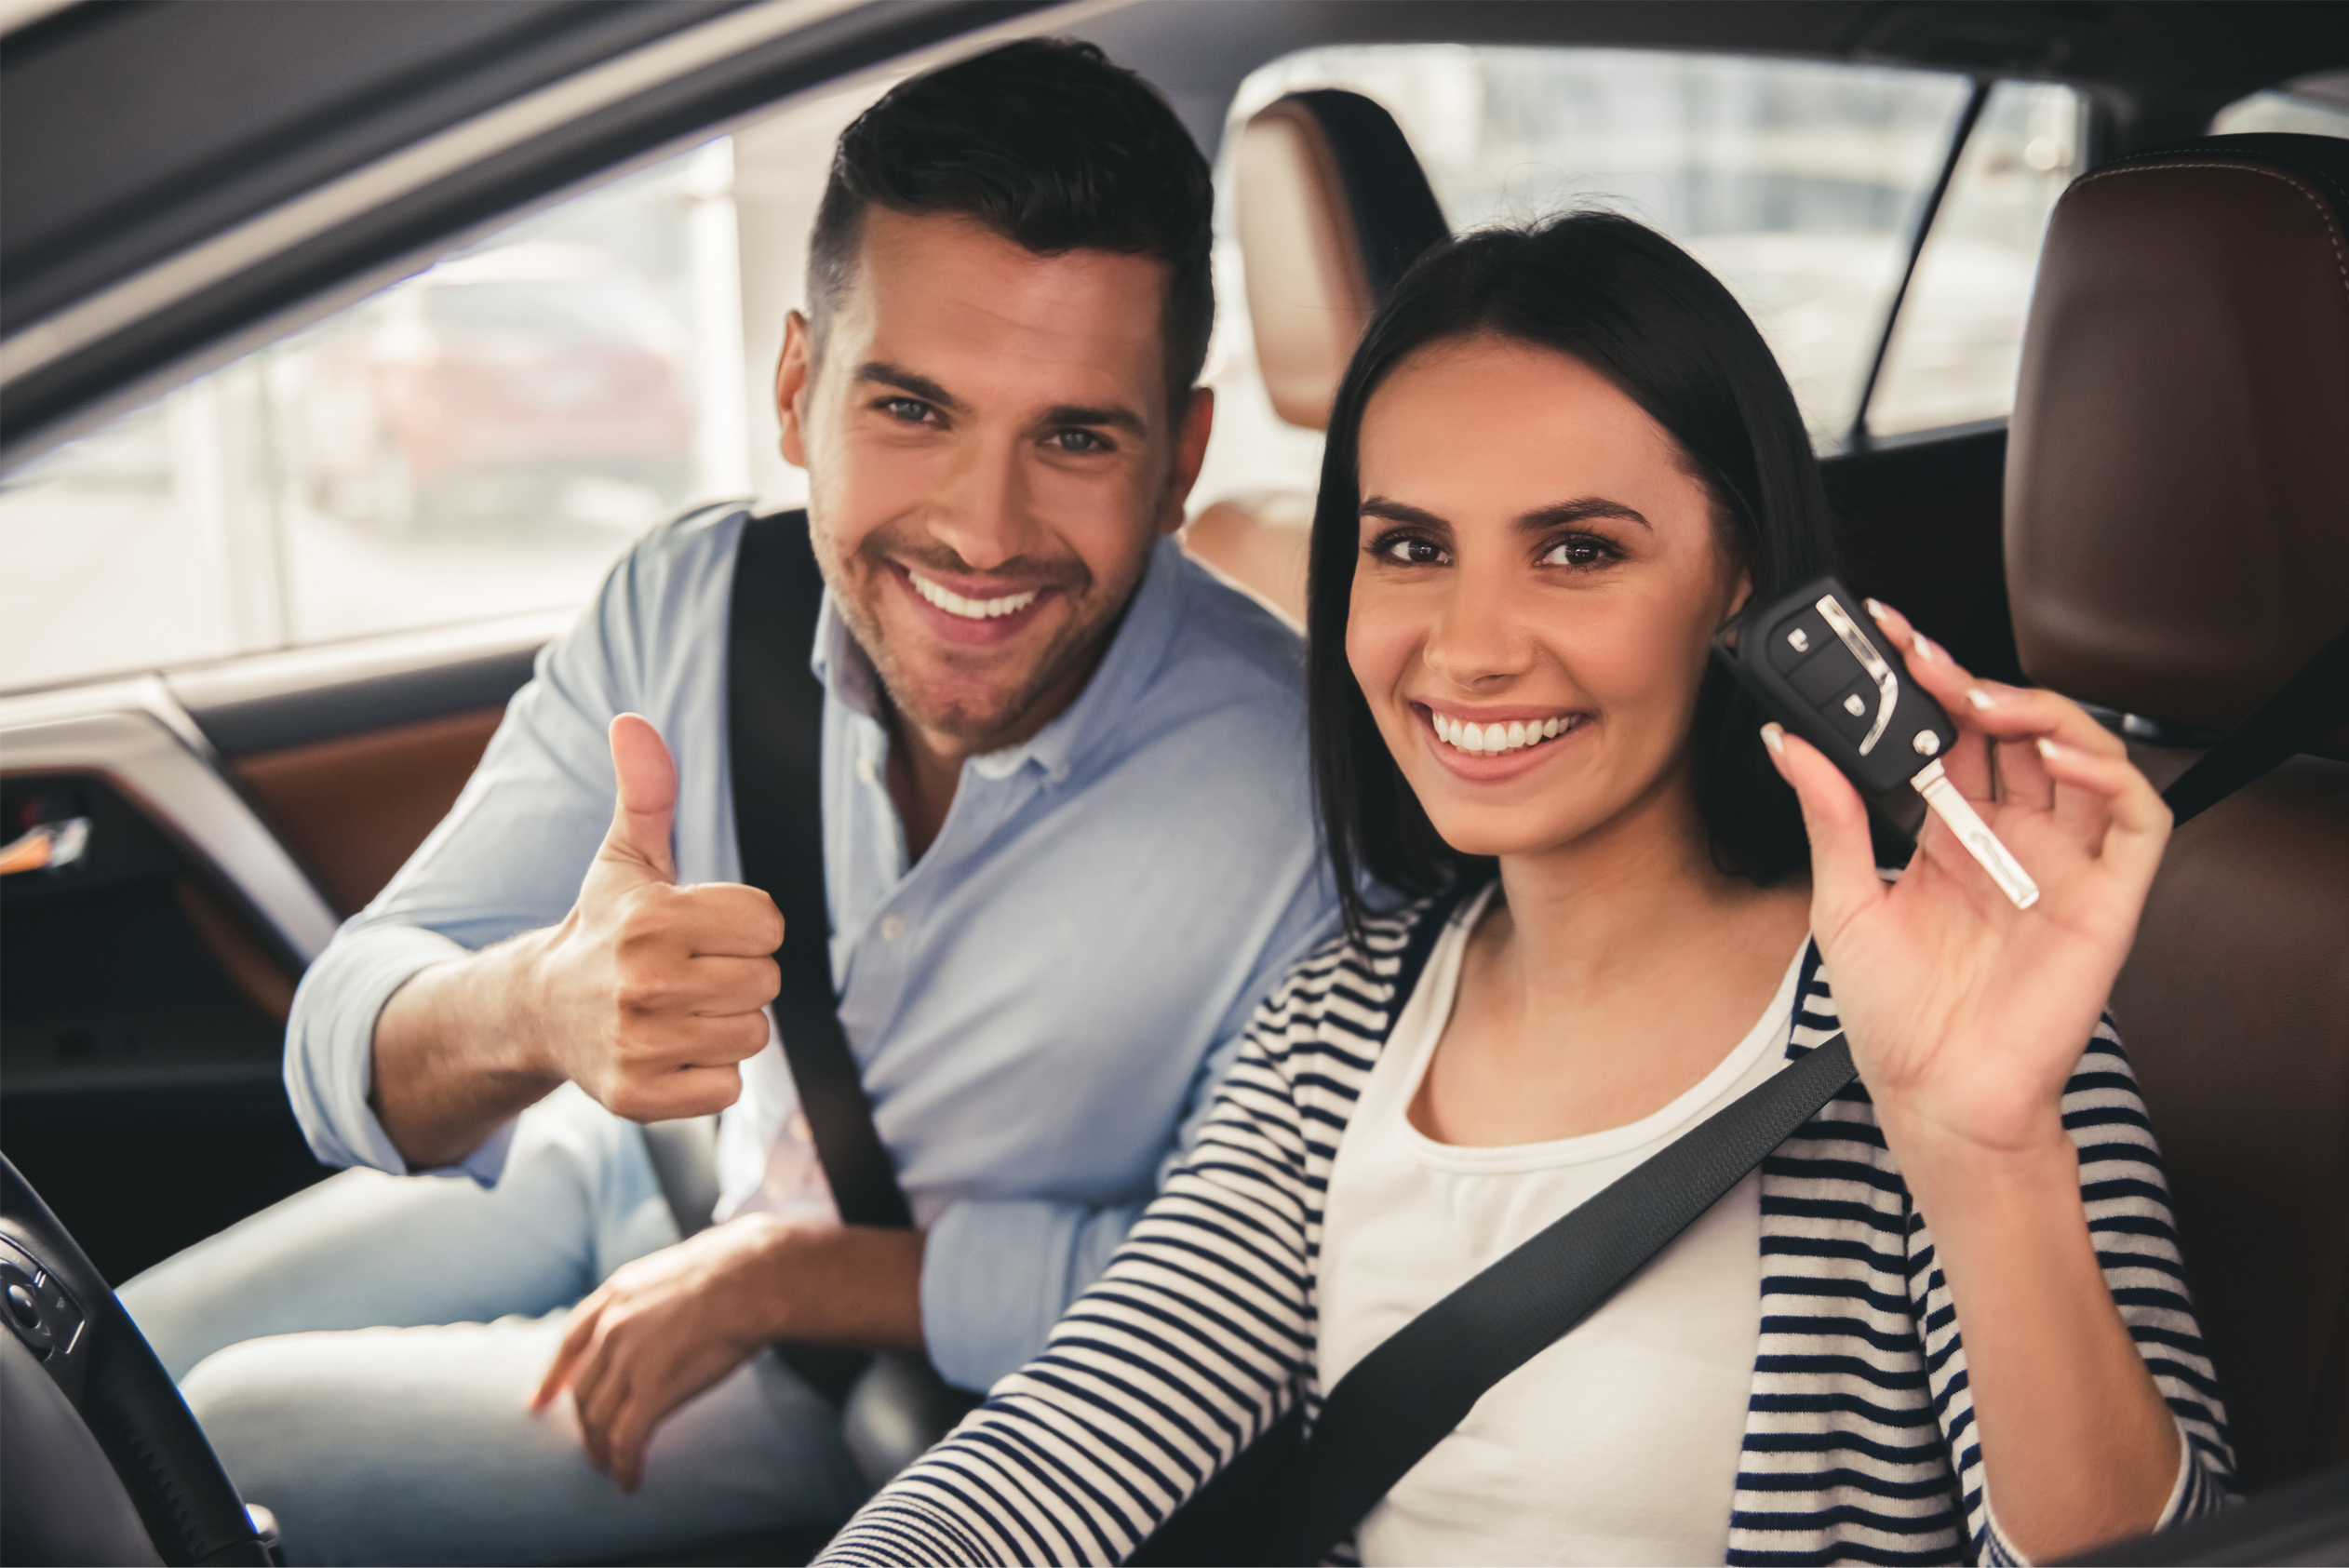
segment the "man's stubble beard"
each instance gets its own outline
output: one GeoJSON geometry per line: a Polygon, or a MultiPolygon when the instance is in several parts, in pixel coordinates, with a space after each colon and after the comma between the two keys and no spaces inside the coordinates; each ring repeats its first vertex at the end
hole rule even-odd
{"type": "MultiPolygon", "coordinates": [[[[882,596],[897,592],[893,561],[921,570],[926,564],[943,575],[968,575],[968,568],[943,550],[892,546],[882,529],[864,539],[856,554],[857,581],[845,570],[826,571],[835,585],[835,600],[851,633],[866,654],[893,712],[926,731],[946,737],[973,756],[1000,748],[1042,701],[1098,658],[1115,633],[1148,564],[1147,552],[1134,578],[1112,596],[1097,594],[1097,582],[1083,561],[1073,558],[1029,576],[1028,582],[1045,581],[1078,610],[1041,652],[1026,677],[1007,697],[981,707],[966,702],[933,703],[885,632],[879,603],[882,596]]],[[[964,663],[953,650],[944,649],[932,654],[933,663],[953,672],[964,663]]],[[[983,667],[994,659],[973,660],[968,667],[983,667]]]]}

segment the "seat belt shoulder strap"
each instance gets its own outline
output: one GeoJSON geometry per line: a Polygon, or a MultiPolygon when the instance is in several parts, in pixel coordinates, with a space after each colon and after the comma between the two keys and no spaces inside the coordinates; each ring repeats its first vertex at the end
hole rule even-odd
{"type": "Polygon", "coordinates": [[[2180,825],[2269,772],[2294,755],[2311,747],[2349,720],[2349,627],[2345,627],[2293,677],[2168,787],[2163,796],[2173,815],[2173,825],[2180,825]]]}
{"type": "Polygon", "coordinates": [[[810,665],[825,593],[803,511],[748,517],[744,524],[730,592],[726,676],[728,743],[736,833],[744,880],[770,894],[785,921],[785,941],[776,956],[783,982],[773,1007],[783,1048],[817,1153],[843,1224],[891,1228],[910,1227],[913,1218],[873,1118],[852,1050],[839,1021],[832,974],[821,809],[825,690],[810,665]]]}

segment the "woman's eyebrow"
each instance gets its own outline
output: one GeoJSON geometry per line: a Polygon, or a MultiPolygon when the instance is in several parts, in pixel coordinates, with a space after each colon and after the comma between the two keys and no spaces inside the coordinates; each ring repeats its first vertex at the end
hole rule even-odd
{"type": "Polygon", "coordinates": [[[1585,497],[1537,509],[1520,516],[1513,526],[1520,532],[1536,532],[1561,526],[1604,517],[1629,522],[1653,532],[1652,526],[1639,511],[1625,504],[1601,497],[1585,497]]]}
{"type": "Polygon", "coordinates": [[[1376,517],[1389,521],[1447,530],[1451,527],[1446,519],[1418,507],[1375,495],[1362,500],[1358,515],[1362,517],[1376,517]]]}

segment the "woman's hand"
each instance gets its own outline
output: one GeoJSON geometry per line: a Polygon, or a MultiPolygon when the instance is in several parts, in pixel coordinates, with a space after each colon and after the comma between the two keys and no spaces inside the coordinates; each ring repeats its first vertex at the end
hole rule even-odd
{"type": "Polygon", "coordinates": [[[1831,972],[1839,1014],[1886,1132],[1902,1159],[2050,1151],[2062,1137],[2059,1101],[2127,956],[2170,827],[2169,812],[2114,738],[2076,704],[2054,693],[1976,680],[1894,611],[1870,602],[1879,626],[1906,653],[1910,674],[1951,713],[1960,736],[1943,758],[1948,776],[2041,888],[2032,908],[2017,910],[1937,816],[1928,816],[1910,867],[1889,887],[1876,876],[1863,800],[1837,769],[1813,747],[1771,725],[1765,731],[1781,773],[1798,792],[1814,857],[1813,930],[1831,972]]]}
{"type": "Polygon", "coordinates": [[[2018,910],[1937,816],[1928,817],[1909,869],[1889,888],[1876,877],[1862,800],[1831,762],[1799,739],[1765,731],[1781,772],[1798,791],[1814,854],[1813,930],[1831,972],[1836,1006],[1888,1146],[1932,1238],[1935,1260],[1962,1327],[1965,1379],[1997,1520],[2011,1546],[2037,1561],[2153,1527],[2178,1475],[2182,1453],[2175,1423],[2114,1303],[2088,1227],[2077,1158],[2061,1122],[2061,1098],[2126,956],[2170,827],[2170,814],[2114,737],[2060,695],[1976,681],[1893,611],[1870,604],[1879,625],[1908,655],[1910,673],[1953,714],[1960,736],[1943,758],[1948,776],[2042,890],[2033,907],[2018,910]]]}

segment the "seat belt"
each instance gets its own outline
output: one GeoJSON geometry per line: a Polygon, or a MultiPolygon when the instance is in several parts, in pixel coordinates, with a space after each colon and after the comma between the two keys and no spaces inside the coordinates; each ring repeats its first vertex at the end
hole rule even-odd
{"type": "MultiPolygon", "coordinates": [[[[831,970],[821,819],[821,744],[825,691],[809,665],[825,590],[802,511],[751,517],[743,526],[730,594],[726,677],[730,773],[743,881],[770,894],[786,922],[786,940],[777,954],[782,985],[772,1006],[783,1048],[823,1171],[843,1225],[908,1229],[913,1218],[874,1121],[852,1048],[839,1023],[831,970]]],[[[658,1184],[682,1237],[707,1227],[720,1189],[715,1172],[715,1117],[649,1124],[643,1135],[658,1184]]],[[[777,1355],[835,1403],[844,1402],[871,1359],[863,1354],[799,1345],[778,1345],[777,1355]]]]}
{"type": "MultiPolygon", "coordinates": [[[[1303,1434],[1302,1409],[1293,1409],[1173,1517],[1129,1561],[1136,1565],[1317,1563],[1380,1502],[1403,1475],[1457,1427],[1483,1393],[1582,1321],[1858,1077],[1845,1037],[1840,1032],[1696,1127],[1420,1313],[1365,1356],[1331,1390],[1309,1436],[1303,1434]]],[[[1421,918],[1398,970],[1389,1020],[1399,1017],[1439,934],[1473,884],[1454,888],[1421,918]]]]}
{"type": "Polygon", "coordinates": [[[2177,827],[2260,778],[2293,756],[2311,747],[2349,720],[2349,626],[2340,633],[2294,676],[2169,785],[2163,795],[2177,827]]]}
{"type": "Polygon", "coordinates": [[[731,592],[728,632],[727,720],[736,834],[744,880],[770,894],[786,922],[785,942],[775,957],[783,973],[773,1012],[799,1100],[843,1225],[910,1229],[913,1217],[876,1128],[856,1061],[839,1018],[831,965],[822,827],[821,754],[825,690],[809,664],[825,589],[802,511],[750,517],[743,528],[731,592]]]}

